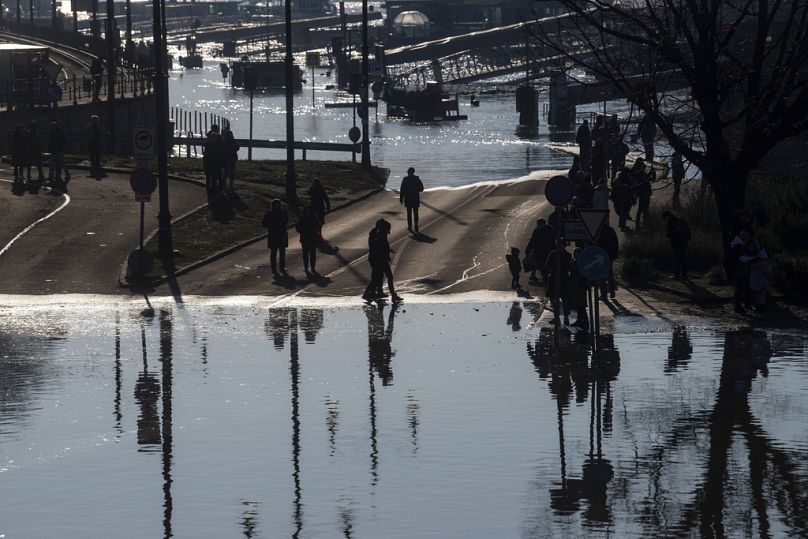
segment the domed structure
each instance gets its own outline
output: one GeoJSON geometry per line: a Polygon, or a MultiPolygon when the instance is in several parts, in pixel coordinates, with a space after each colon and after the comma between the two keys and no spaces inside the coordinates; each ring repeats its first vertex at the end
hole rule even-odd
{"type": "Polygon", "coordinates": [[[418,11],[405,11],[398,14],[393,21],[393,26],[394,32],[398,35],[408,37],[427,37],[430,32],[431,24],[429,18],[424,14],[418,11]]]}

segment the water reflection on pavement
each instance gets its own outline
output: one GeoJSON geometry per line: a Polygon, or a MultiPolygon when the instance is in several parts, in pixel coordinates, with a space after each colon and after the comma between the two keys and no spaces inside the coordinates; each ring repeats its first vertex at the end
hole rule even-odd
{"type": "Polygon", "coordinates": [[[112,530],[119,537],[189,536],[392,537],[678,536],[775,536],[808,534],[808,435],[803,425],[808,405],[808,335],[796,332],[675,327],[671,331],[602,336],[593,355],[591,337],[582,333],[563,334],[557,347],[548,328],[533,327],[542,310],[532,302],[311,307],[161,303],[152,311],[112,301],[80,305],[15,306],[0,317],[0,477],[4,483],[0,533],[10,537],[85,537],[112,530]]]}

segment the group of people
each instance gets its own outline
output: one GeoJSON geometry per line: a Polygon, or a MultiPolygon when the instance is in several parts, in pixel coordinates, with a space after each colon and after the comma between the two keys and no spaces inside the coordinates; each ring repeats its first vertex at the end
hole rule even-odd
{"type": "Polygon", "coordinates": [[[742,211],[737,214],[733,228],[733,239],[730,245],[730,268],[734,289],[734,309],[736,313],[743,314],[752,309],[759,313],[765,311],[769,286],[773,276],[768,254],[755,233],[753,216],[747,212],[742,211]]]}
{"type": "Polygon", "coordinates": [[[602,178],[614,178],[624,166],[630,149],[624,141],[617,114],[608,118],[603,115],[597,115],[594,126],[590,128],[589,121],[585,120],[576,132],[576,142],[579,146],[580,168],[587,173],[591,173],[592,177],[598,181],[602,178]]]}
{"type": "Polygon", "coordinates": [[[235,193],[235,180],[236,164],[238,160],[238,152],[240,148],[231,130],[226,127],[220,131],[219,125],[213,124],[207,134],[203,149],[203,165],[206,181],[206,185],[209,199],[217,194],[235,193]]]}

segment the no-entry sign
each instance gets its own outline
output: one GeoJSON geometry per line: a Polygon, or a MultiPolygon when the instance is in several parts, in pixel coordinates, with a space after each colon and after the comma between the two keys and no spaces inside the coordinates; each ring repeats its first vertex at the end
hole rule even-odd
{"type": "Polygon", "coordinates": [[[555,206],[565,206],[570,203],[574,195],[574,187],[572,183],[567,177],[558,175],[550,178],[545,186],[545,196],[550,203],[555,206]]]}
{"type": "Polygon", "coordinates": [[[149,195],[156,189],[157,183],[156,178],[150,170],[143,168],[135,169],[130,176],[130,184],[137,198],[148,200],[149,195]]]}

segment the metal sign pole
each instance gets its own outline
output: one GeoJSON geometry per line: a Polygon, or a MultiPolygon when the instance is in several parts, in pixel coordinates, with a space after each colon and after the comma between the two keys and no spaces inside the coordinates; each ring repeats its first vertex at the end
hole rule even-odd
{"type": "Polygon", "coordinates": [[[316,110],[315,97],[315,80],[314,65],[311,66],[312,89],[312,108],[316,110]]]}
{"type": "Polygon", "coordinates": [[[252,161],[253,134],[253,107],[254,91],[251,85],[250,92],[250,104],[249,127],[249,134],[248,157],[248,161],[252,161]]]}
{"type": "Polygon", "coordinates": [[[145,201],[141,199],[140,204],[140,226],[139,243],[139,247],[142,252],[144,245],[144,223],[145,201]]]}
{"type": "Polygon", "coordinates": [[[556,206],[555,210],[556,220],[556,247],[557,255],[554,262],[555,266],[553,271],[554,277],[553,311],[554,313],[554,345],[558,346],[559,342],[560,324],[560,294],[561,278],[560,274],[561,268],[561,256],[559,244],[561,237],[561,215],[560,206],[556,206]]]}

